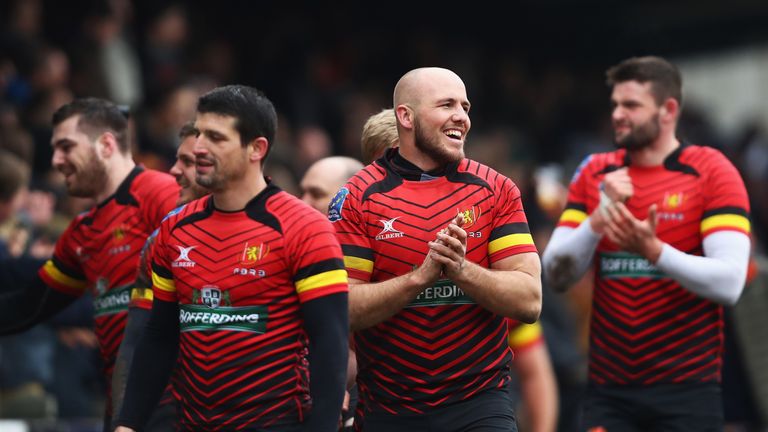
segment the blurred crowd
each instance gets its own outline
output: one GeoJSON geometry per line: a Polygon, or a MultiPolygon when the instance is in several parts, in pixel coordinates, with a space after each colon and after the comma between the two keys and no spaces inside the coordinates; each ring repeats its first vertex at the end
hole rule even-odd
{"type": "MultiPolygon", "coordinates": [[[[0,48],[0,257],[27,255],[43,258],[51,255],[54,242],[69,221],[92,203],[66,195],[60,175],[51,169],[51,114],[60,106],[78,96],[103,97],[125,106],[131,120],[131,140],[137,162],[167,172],[174,161],[180,127],[194,116],[198,96],[218,85],[238,82],[259,87],[277,104],[280,123],[278,140],[265,169],[284,190],[298,195],[298,181],[312,163],[331,154],[360,158],[360,131],[368,116],[390,105],[394,78],[416,65],[437,65],[451,67],[464,78],[471,93],[473,127],[466,150],[469,157],[489,165],[513,179],[523,191],[526,211],[538,250],[542,251],[566,200],[567,177],[586,153],[611,149],[609,108],[602,64],[572,68],[553,63],[531,65],[517,48],[491,54],[467,45],[456,45],[449,56],[438,38],[422,37],[396,62],[369,59],[368,51],[385,55],[385,42],[368,32],[359,40],[312,42],[308,14],[300,14],[272,26],[252,44],[194,30],[208,18],[192,6],[168,2],[142,9],[129,0],[100,0],[76,2],[79,7],[59,17],[64,7],[40,0],[14,0],[1,5],[0,48]],[[253,63],[242,59],[257,56],[264,70],[253,74],[253,63]]],[[[103,404],[95,337],[91,331],[93,310],[86,297],[49,323],[18,336],[0,338],[0,417],[99,419],[103,404]]],[[[572,430],[584,381],[590,295],[589,276],[566,295],[554,295],[545,288],[542,322],[560,390],[561,430],[572,430]]],[[[755,253],[761,257],[768,248],[768,136],[763,123],[746,123],[739,136],[724,136],[708,121],[706,107],[685,106],[679,136],[686,141],[720,148],[741,171],[751,198],[755,253]]]]}

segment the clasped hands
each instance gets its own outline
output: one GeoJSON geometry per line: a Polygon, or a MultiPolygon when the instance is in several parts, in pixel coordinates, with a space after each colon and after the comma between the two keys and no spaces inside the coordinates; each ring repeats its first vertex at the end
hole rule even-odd
{"type": "Polygon", "coordinates": [[[605,175],[601,192],[606,195],[607,200],[603,199],[600,205],[600,210],[592,213],[593,222],[592,227],[597,233],[606,235],[610,241],[617,245],[621,250],[641,255],[653,263],[657,261],[661,253],[663,242],[656,236],[656,229],[658,224],[657,205],[653,203],[648,209],[648,217],[642,220],[635,217],[626,206],[625,202],[633,196],[634,192],[631,178],[628,173],[628,168],[624,167],[605,175]]]}

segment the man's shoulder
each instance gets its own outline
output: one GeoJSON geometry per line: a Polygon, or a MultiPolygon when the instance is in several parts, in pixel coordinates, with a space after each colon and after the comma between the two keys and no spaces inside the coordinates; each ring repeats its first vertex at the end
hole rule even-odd
{"type": "Polygon", "coordinates": [[[174,228],[184,221],[197,214],[200,214],[206,211],[209,196],[205,196],[205,197],[183,204],[175,208],[166,214],[161,223],[170,228],[174,228]]]}
{"type": "Polygon", "coordinates": [[[175,178],[169,174],[151,169],[144,169],[139,172],[133,180],[131,187],[132,192],[141,195],[160,191],[163,188],[169,187],[178,188],[175,178]]]}
{"type": "Polygon", "coordinates": [[[266,207],[268,212],[278,220],[283,230],[288,230],[292,228],[300,229],[304,226],[321,222],[328,222],[326,216],[317,210],[307,204],[297,197],[285,191],[280,190],[268,198],[266,207]],[[300,224],[295,222],[300,220],[300,224]]]}
{"type": "Polygon", "coordinates": [[[727,157],[719,150],[713,147],[689,144],[683,148],[680,154],[680,161],[699,169],[705,169],[713,165],[727,164],[731,164],[727,157]]]}

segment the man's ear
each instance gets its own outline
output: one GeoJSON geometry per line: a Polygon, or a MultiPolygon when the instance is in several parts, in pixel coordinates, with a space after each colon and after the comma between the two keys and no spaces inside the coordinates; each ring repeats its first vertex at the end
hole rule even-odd
{"type": "Polygon", "coordinates": [[[661,106],[659,112],[663,120],[667,122],[674,121],[678,119],[680,109],[680,105],[676,99],[669,97],[671,98],[667,98],[661,106]]]}
{"type": "Polygon", "coordinates": [[[395,114],[397,118],[398,123],[404,128],[409,129],[413,129],[414,120],[413,116],[414,114],[412,109],[404,104],[400,104],[395,109],[395,114]]]}
{"type": "Polygon", "coordinates": [[[249,160],[252,162],[263,161],[267,154],[269,148],[269,144],[268,140],[264,137],[257,137],[251,141],[248,145],[249,155],[249,160]]]}
{"type": "Polygon", "coordinates": [[[113,133],[108,131],[101,134],[97,141],[97,150],[102,157],[103,158],[109,158],[113,154],[120,152],[119,145],[117,139],[113,133]]]}

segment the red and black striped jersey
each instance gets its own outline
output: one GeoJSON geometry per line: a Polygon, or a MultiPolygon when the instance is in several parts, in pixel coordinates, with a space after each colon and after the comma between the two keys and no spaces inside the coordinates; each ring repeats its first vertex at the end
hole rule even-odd
{"type": "MultiPolygon", "coordinates": [[[[468,233],[466,259],[487,268],[497,261],[524,252],[536,252],[521,202],[520,191],[511,180],[486,166],[466,159],[447,167],[445,175],[425,181],[407,180],[395,169],[389,157],[397,152],[390,153],[357,173],[335,197],[329,209],[329,219],[334,222],[350,277],[369,282],[383,281],[409,272],[422,263],[429,249],[427,244],[461,212],[465,221],[463,228],[468,233]]],[[[507,320],[478,305],[451,280],[440,280],[420,294],[410,305],[388,320],[353,334],[358,366],[357,380],[361,403],[368,411],[395,414],[424,412],[435,406],[467,399],[482,391],[503,386],[509,379],[510,351],[507,344],[507,320]]]]}
{"type": "Polygon", "coordinates": [[[99,341],[107,382],[111,383],[111,375],[115,359],[122,337],[130,294],[130,288],[135,278],[139,253],[147,237],[160,223],[165,215],[174,208],[180,190],[172,175],[136,167],[121,184],[113,195],[72,221],[57,243],[53,257],[40,269],[40,277],[53,289],[78,296],[90,289],[94,297],[95,313],[95,329],[99,341]]]}
{"type": "MultiPolygon", "coordinates": [[[[604,237],[597,247],[594,259],[595,279],[590,335],[590,380],[597,384],[643,385],[692,381],[720,381],[722,346],[722,307],[685,289],[642,257],[621,251],[604,237]]],[[[647,219],[650,205],[657,204],[658,214],[657,236],[663,241],[688,254],[703,255],[702,242],[707,235],[720,230],[732,230],[748,234],[750,230],[748,197],[739,173],[720,151],[707,147],[683,145],[667,157],[662,166],[640,167],[631,165],[624,150],[592,155],[583,162],[571,182],[567,207],[560,219],[559,226],[577,227],[599,204],[599,186],[605,174],[622,166],[628,166],[635,193],[625,204],[636,218],[647,219]]]]}
{"type": "Polygon", "coordinates": [[[180,428],[184,430],[240,430],[301,421],[309,404],[307,355],[308,343],[300,309],[301,303],[332,294],[347,292],[347,274],[343,266],[343,257],[331,224],[318,212],[270,183],[265,190],[251,200],[243,211],[225,212],[215,210],[212,196],[193,201],[173,213],[162,223],[153,251],[153,292],[156,300],[178,302],[180,310],[180,336],[178,392],[181,398],[180,428]]]}

